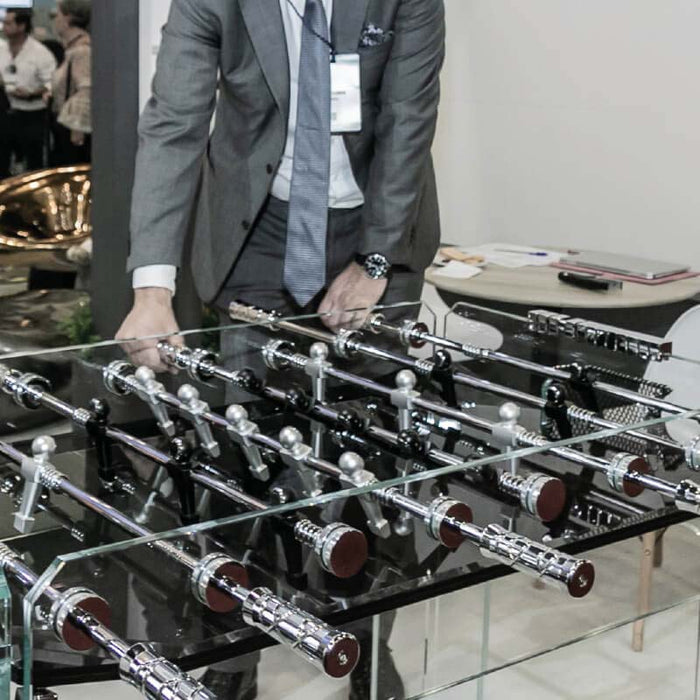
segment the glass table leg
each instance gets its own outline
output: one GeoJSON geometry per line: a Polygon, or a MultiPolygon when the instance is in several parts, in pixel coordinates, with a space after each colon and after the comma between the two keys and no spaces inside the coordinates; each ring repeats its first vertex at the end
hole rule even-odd
{"type": "Polygon", "coordinates": [[[484,673],[488,670],[489,658],[490,613],[491,605],[491,582],[486,582],[484,588],[482,626],[481,649],[481,659],[480,670],[482,674],[477,680],[477,700],[484,700],[485,694],[485,677],[484,673]]]}
{"type": "Polygon", "coordinates": [[[9,589],[7,585],[4,573],[0,570],[0,697],[5,698],[10,698],[11,659],[11,624],[10,615],[11,597],[9,589]]]}

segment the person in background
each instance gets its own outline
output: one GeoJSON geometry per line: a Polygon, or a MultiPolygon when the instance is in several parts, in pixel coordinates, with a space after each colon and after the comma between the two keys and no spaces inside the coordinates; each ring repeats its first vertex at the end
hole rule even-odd
{"type": "Polygon", "coordinates": [[[92,130],[91,115],[91,38],[88,32],[91,16],[91,0],[58,0],[54,20],[56,33],[65,47],[65,58],[52,77],[52,145],[50,162],[54,167],[91,162],[91,134],[92,130]]]}
{"type": "MultiPolygon", "coordinates": [[[[35,27],[33,34],[34,38],[41,42],[51,52],[59,66],[62,64],[65,56],[65,49],[62,42],[52,37],[46,27],[35,27]]],[[[51,13],[53,18],[55,11],[51,13]]]]}
{"type": "Polygon", "coordinates": [[[32,36],[32,11],[24,8],[11,8],[6,11],[3,28],[7,43],[0,44],[0,73],[10,105],[5,125],[0,134],[0,178],[9,176],[12,156],[16,159],[25,158],[27,170],[35,170],[44,167],[44,152],[47,123],[46,97],[50,89],[51,78],[56,68],[56,62],[50,51],[32,36]]]}
{"type": "MultiPolygon", "coordinates": [[[[4,82],[0,74],[0,134],[4,133],[7,127],[7,120],[9,116],[10,106],[9,99],[6,94],[4,82]]],[[[4,43],[1,39],[0,44],[4,43]]]]}

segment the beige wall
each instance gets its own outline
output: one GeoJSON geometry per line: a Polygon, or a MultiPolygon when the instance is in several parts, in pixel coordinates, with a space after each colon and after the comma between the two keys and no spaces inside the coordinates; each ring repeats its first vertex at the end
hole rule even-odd
{"type": "Polygon", "coordinates": [[[696,0],[448,0],[448,50],[440,128],[435,150],[439,171],[445,239],[465,243],[482,240],[507,240],[617,251],[628,250],[651,257],[689,261],[700,268],[700,196],[697,192],[700,154],[700,42],[696,37],[700,19],[700,3],[696,0]]]}

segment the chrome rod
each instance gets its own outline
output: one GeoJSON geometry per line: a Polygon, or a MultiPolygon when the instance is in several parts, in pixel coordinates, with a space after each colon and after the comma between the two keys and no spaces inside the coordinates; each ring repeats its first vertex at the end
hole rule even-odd
{"type": "Polygon", "coordinates": [[[552,582],[564,589],[572,596],[579,598],[585,596],[592,588],[595,578],[595,569],[590,561],[574,558],[494,524],[481,528],[466,523],[463,528],[466,537],[476,544],[483,556],[494,559],[528,575],[552,582]]]}
{"type": "MultiPolygon", "coordinates": [[[[513,477],[508,481],[498,478],[497,488],[503,493],[518,500],[528,513],[549,521],[559,516],[565,504],[566,491],[562,482],[556,478],[531,473],[529,477],[513,477]]],[[[189,376],[196,376],[196,360],[204,351],[196,349],[189,350],[161,344],[160,348],[161,356],[166,363],[188,372],[189,376]]],[[[327,405],[314,402],[298,410],[301,414],[324,422],[337,429],[342,423],[339,411],[327,405]]],[[[381,445],[396,448],[400,446],[400,438],[398,434],[373,425],[362,426],[362,433],[381,445]]],[[[462,466],[465,460],[430,446],[421,457],[441,466],[462,466]]],[[[259,393],[266,398],[284,405],[288,404],[288,394],[284,391],[268,384],[260,388],[259,393]]],[[[465,468],[463,476],[468,483],[474,485],[478,482],[479,476],[465,468]]],[[[208,376],[221,375],[217,370],[216,359],[213,355],[209,360],[208,376]]],[[[327,464],[319,463],[317,467],[336,478],[342,477],[327,464]]],[[[243,377],[237,376],[228,378],[225,382],[239,387],[243,377]]],[[[275,353],[267,352],[267,361],[274,363],[275,353]]],[[[221,418],[217,416],[219,426],[223,427],[221,418]]],[[[306,362],[299,356],[299,364],[306,362]]],[[[325,372],[333,369],[327,365],[325,372]]],[[[349,375],[349,379],[354,379],[354,375],[349,375]]]]}
{"type": "MultiPolygon", "coordinates": [[[[430,504],[424,504],[394,488],[379,488],[367,495],[382,504],[399,509],[423,520],[432,536],[448,546],[455,547],[466,537],[480,546],[494,541],[494,537],[489,538],[485,532],[489,529],[471,525],[471,512],[468,506],[448,498],[438,498],[430,504]]],[[[594,569],[590,562],[572,558],[533,542],[527,552],[542,551],[547,559],[556,560],[559,564],[546,565],[541,557],[514,556],[509,561],[511,565],[562,585],[573,595],[585,595],[593,585],[594,569]]],[[[339,470],[343,475],[341,482],[353,486],[363,486],[377,481],[375,476],[364,469],[364,462],[359,456],[352,453],[344,453],[337,467],[330,463],[310,457],[306,464],[330,476],[339,470]]],[[[296,429],[286,428],[280,438],[286,451],[293,454],[297,446],[301,445],[302,436],[296,429]]],[[[268,351],[266,361],[274,363],[277,359],[303,370],[303,356],[288,355],[278,356],[268,351]]],[[[339,415],[327,406],[316,405],[312,410],[317,411],[316,416],[337,421],[339,415]]],[[[286,393],[268,385],[262,391],[263,395],[278,401],[286,402],[286,393]]],[[[392,442],[397,440],[397,435],[371,425],[367,430],[375,436],[392,442]]],[[[431,450],[430,454],[450,464],[463,464],[457,457],[431,450]]],[[[182,353],[178,367],[188,369],[187,353],[182,353]]],[[[161,355],[167,363],[170,349],[161,345],[161,355]]],[[[517,542],[524,546],[530,541],[525,538],[517,538],[517,542]]],[[[513,491],[515,487],[513,482],[503,485],[513,491]]],[[[348,379],[354,379],[356,375],[348,375],[348,379]]],[[[506,554],[500,554],[502,562],[506,554]]],[[[239,380],[233,379],[234,386],[239,380]]]]}
{"type": "MultiPolygon", "coordinates": [[[[413,401],[414,406],[435,414],[450,418],[461,424],[483,430],[494,435],[508,447],[538,447],[569,462],[591,468],[605,474],[609,482],[616,490],[625,492],[629,497],[641,494],[638,482],[628,476],[629,471],[647,473],[651,469],[644,459],[620,452],[610,461],[586,454],[570,448],[557,446],[538,433],[525,430],[512,420],[505,420],[500,424],[456,409],[417,397],[413,401]]],[[[267,362],[273,369],[303,369],[309,358],[296,353],[288,345],[277,343],[267,345],[263,352],[267,362]]],[[[361,387],[381,396],[391,396],[393,390],[372,380],[327,366],[326,371],[329,376],[342,377],[342,381],[361,387]]],[[[681,492],[676,490],[676,507],[700,513],[700,503],[696,495],[694,482],[685,482],[692,487],[681,492]]],[[[656,477],[650,477],[658,487],[653,489],[666,493],[670,483],[656,477]]],[[[518,407],[513,404],[507,404],[502,408],[519,413],[518,407]]]]}
{"type": "MultiPolygon", "coordinates": [[[[475,359],[489,360],[515,367],[538,375],[570,382],[575,378],[572,372],[513,356],[506,353],[468,344],[461,344],[449,339],[422,331],[412,336],[409,330],[387,324],[384,318],[380,315],[378,320],[368,319],[366,327],[379,332],[386,332],[397,337],[407,346],[413,341],[428,343],[444,348],[461,352],[475,359]]],[[[682,414],[692,409],[641,394],[604,381],[592,380],[591,386],[607,394],[674,414],[682,414]]],[[[419,325],[411,322],[415,328],[419,325]]]]}
{"type": "MultiPolygon", "coordinates": [[[[306,660],[332,677],[343,677],[352,672],[359,658],[359,644],[354,636],[332,629],[313,616],[278,598],[265,588],[249,589],[242,582],[247,583],[247,574],[241,566],[222,553],[213,553],[199,561],[168,541],[157,540],[150,545],[158,549],[191,571],[191,584],[195,597],[216,612],[230,612],[238,603],[242,603],[243,618],[247,624],[256,627],[292,649],[306,660]],[[257,607],[263,600],[265,610],[272,608],[287,615],[296,623],[281,630],[257,607]]],[[[36,438],[33,445],[34,459],[22,458],[19,464],[28,483],[32,466],[36,483],[58,493],[64,493],[84,506],[130,533],[144,538],[156,534],[130,520],[122,513],[78,488],[50,464],[49,459],[56,447],[52,438],[36,438]]],[[[4,449],[3,453],[9,457],[16,450],[4,449]]],[[[23,507],[28,502],[25,497],[23,507]]]]}
{"type": "MultiPolygon", "coordinates": [[[[429,333],[420,322],[408,322],[404,328],[386,323],[382,314],[369,317],[366,327],[375,332],[383,332],[398,338],[406,345],[421,345],[430,343],[446,349],[465,353],[480,359],[487,359],[510,364],[529,371],[564,381],[570,381],[573,377],[570,372],[513,357],[496,351],[466,345],[429,333]]],[[[451,373],[456,383],[485,391],[540,408],[546,405],[545,400],[505,386],[470,376],[454,369],[451,373]]],[[[605,382],[595,381],[592,386],[625,399],[677,414],[685,412],[689,409],[643,395],[605,382]]],[[[568,408],[570,416],[604,429],[625,429],[624,425],[601,418],[592,413],[572,405],[568,408]]],[[[391,361],[418,372],[422,375],[430,374],[437,368],[432,360],[420,360],[396,353],[391,353],[391,361]]],[[[625,430],[630,435],[673,450],[685,450],[683,446],[655,435],[638,430],[625,430]]],[[[370,357],[381,358],[385,351],[354,339],[352,347],[370,357]]],[[[296,324],[287,324],[283,322],[277,325],[286,330],[310,337],[307,327],[296,324]]],[[[330,334],[322,334],[328,337],[324,341],[334,348],[337,344],[337,337],[330,334]]]]}
{"type": "MultiPolygon", "coordinates": [[[[55,493],[64,494],[83,507],[110,522],[131,535],[138,537],[148,537],[155,533],[137,523],[120,511],[98,498],[88,493],[71,482],[69,478],[51,466],[49,460],[57,448],[52,438],[40,437],[35,440],[32,446],[34,457],[34,473],[30,473],[32,466],[25,455],[0,440],[0,453],[22,468],[22,475],[26,478],[35,476],[39,484],[55,493]]],[[[198,564],[198,560],[180,549],[170,541],[157,541],[152,543],[153,547],[161,551],[189,569],[194,570],[198,564]]],[[[32,507],[27,503],[23,503],[23,507],[32,507]]]]}
{"type": "MultiPolygon", "coordinates": [[[[368,553],[368,545],[363,533],[343,523],[332,523],[326,527],[317,526],[312,522],[295,514],[288,519],[284,518],[280,519],[291,531],[298,542],[312,549],[323,569],[339,578],[348,578],[357,574],[366,564],[368,553]]],[[[240,504],[250,510],[265,512],[270,506],[242,491],[226,480],[224,475],[212,467],[201,466],[194,469],[191,475],[194,482],[199,484],[211,491],[240,504]]]]}
{"type": "Polygon", "coordinates": [[[424,374],[423,363],[419,360],[408,358],[389,350],[378,347],[362,342],[362,336],[359,332],[346,330],[337,335],[292,322],[279,319],[276,315],[263,312],[234,302],[229,306],[229,314],[233,320],[241,320],[249,322],[266,322],[277,330],[283,330],[296,335],[302,335],[318,342],[322,342],[331,346],[338,355],[347,358],[362,354],[386,361],[393,362],[403,365],[408,362],[413,370],[420,374],[424,374]]]}
{"type": "MultiPolygon", "coordinates": [[[[623,431],[628,435],[665,448],[678,451],[685,449],[677,443],[654,434],[638,430],[628,429],[622,424],[605,419],[592,412],[571,404],[567,404],[567,418],[582,421],[605,430],[618,430],[623,431]]],[[[486,380],[468,375],[463,372],[454,371],[452,375],[456,383],[476,389],[484,391],[540,409],[545,409],[547,405],[547,400],[539,397],[486,380]]]]}
{"type": "MultiPolygon", "coordinates": [[[[142,643],[132,645],[123,640],[109,628],[108,623],[111,616],[108,603],[87,588],[75,588],[62,592],[51,586],[45,586],[41,595],[51,603],[50,617],[53,630],[57,637],[73,650],[86,651],[93,645],[101,647],[110,657],[118,662],[121,679],[136,689],[148,700],[216,700],[216,696],[200,683],[180,670],[175,664],[158,655],[150,645],[142,643]]],[[[23,563],[17,553],[5,544],[0,544],[0,568],[28,591],[38,584],[38,575],[23,563]]]]}
{"type": "MultiPolygon", "coordinates": [[[[319,528],[311,542],[308,535],[298,538],[301,543],[312,548],[322,567],[331,573],[340,577],[347,577],[357,574],[367,561],[367,547],[363,534],[351,527],[338,523],[333,523],[333,530],[319,528]]],[[[79,503],[137,537],[148,536],[150,531],[107,504],[76,487],[66,478],[61,478],[58,474],[53,477],[58,480],[52,488],[66,494],[79,503]]],[[[192,481],[211,491],[253,510],[264,511],[271,507],[253,498],[200,468],[192,470],[189,475],[192,481]]],[[[105,435],[160,465],[178,467],[168,455],[140,440],[118,429],[105,427],[105,435]]],[[[168,541],[160,541],[152,544],[172,558],[177,560],[193,572],[199,562],[168,541]]],[[[18,464],[22,464],[24,457],[8,445],[4,447],[0,444],[0,451],[18,464]]],[[[32,521],[32,512],[36,506],[36,496],[27,499],[27,504],[23,509],[25,520],[32,521]]],[[[220,427],[231,428],[229,422],[214,413],[202,413],[220,427]]],[[[275,441],[265,439],[260,441],[266,447],[273,446],[279,452],[283,447],[275,441]]],[[[128,373],[119,378],[126,383],[133,375],[128,373]]],[[[122,371],[130,366],[120,362],[122,371]]],[[[171,395],[163,393],[166,400],[171,395]]],[[[304,532],[308,533],[310,528],[306,527],[304,532]]]]}

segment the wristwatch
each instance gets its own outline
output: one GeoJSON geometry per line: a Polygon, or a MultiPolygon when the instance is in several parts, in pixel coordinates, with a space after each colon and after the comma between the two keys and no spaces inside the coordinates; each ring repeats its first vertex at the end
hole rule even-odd
{"type": "Polygon", "coordinates": [[[355,260],[357,264],[363,267],[365,272],[370,279],[379,280],[388,279],[391,268],[391,264],[385,256],[379,253],[374,253],[367,255],[357,255],[355,260]]]}

